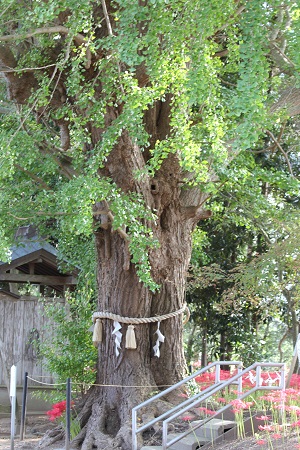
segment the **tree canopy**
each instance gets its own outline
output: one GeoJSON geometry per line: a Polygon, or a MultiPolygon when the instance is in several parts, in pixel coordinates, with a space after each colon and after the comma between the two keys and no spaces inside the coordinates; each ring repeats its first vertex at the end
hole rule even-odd
{"type": "MultiPolygon", "coordinates": [[[[236,180],[253,164],[253,156],[249,150],[268,139],[274,151],[281,152],[290,168],[288,158],[278,140],[288,115],[299,113],[298,68],[299,10],[296,2],[242,2],[230,1],[206,2],[158,1],[140,2],[102,2],[102,7],[91,1],[81,5],[61,0],[22,2],[4,0],[1,18],[1,69],[8,86],[9,100],[2,90],[1,157],[2,188],[1,193],[2,249],[7,249],[9,231],[22,221],[55,222],[56,229],[69,236],[90,234],[93,229],[92,205],[105,200],[112,215],[114,229],[127,228],[130,249],[142,280],[155,288],[148,276],[147,248],[156,245],[148,227],[140,225],[143,220],[155,220],[155,208],[150,212],[137,185],[153,178],[169,154],[175,155],[179,166],[182,197],[192,196],[188,206],[202,202],[193,186],[200,186],[202,198],[213,195],[227,179],[236,180]],[[124,186],[120,187],[109,169],[109,153],[125,131],[141,152],[143,158],[133,166],[124,186]],[[145,117],[157,114],[157,102],[163,105],[160,114],[166,115],[157,128],[145,125],[145,117]]],[[[285,182],[275,174],[273,182],[285,182]]],[[[123,164],[129,159],[125,154],[123,164]]]]}

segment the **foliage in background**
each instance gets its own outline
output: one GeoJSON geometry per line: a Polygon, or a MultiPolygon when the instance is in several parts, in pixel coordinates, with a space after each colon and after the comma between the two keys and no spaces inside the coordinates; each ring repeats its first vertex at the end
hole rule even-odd
{"type": "Polygon", "coordinates": [[[60,303],[59,301],[45,302],[44,307],[47,315],[53,323],[53,327],[49,341],[40,342],[40,351],[41,357],[45,358],[45,363],[50,372],[55,375],[58,383],[65,383],[68,377],[72,377],[72,387],[79,393],[83,393],[87,387],[95,382],[97,351],[92,342],[91,332],[88,331],[92,324],[91,317],[95,309],[95,303],[94,292],[90,289],[81,287],[74,293],[66,293],[66,301],[65,305],[60,303]]]}
{"type": "MultiPolygon", "coordinates": [[[[202,363],[207,362],[207,358],[243,359],[246,364],[251,363],[255,360],[278,359],[287,361],[290,357],[299,331],[300,298],[299,293],[299,263],[300,259],[299,234],[299,188],[295,177],[299,177],[299,144],[292,139],[297,137],[298,121],[290,121],[290,132],[288,142],[283,143],[291,159],[289,169],[285,164],[283,156],[272,154],[262,156],[260,152],[263,143],[258,144],[249,159],[249,170],[235,168],[238,178],[234,183],[228,181],[211,204],[214,214],[208,223],[200,223],[194,234],[194,242],[187,296],[192,314],[192,320],[186,342],[188,360],[195,360],[195,353],[202,353],[202,363]],[[293,171],[294,177],[290,178],[288,174],[289,170],[293,171]]],[[[268,140],[264,145],[269,146],[268,140]]]]}

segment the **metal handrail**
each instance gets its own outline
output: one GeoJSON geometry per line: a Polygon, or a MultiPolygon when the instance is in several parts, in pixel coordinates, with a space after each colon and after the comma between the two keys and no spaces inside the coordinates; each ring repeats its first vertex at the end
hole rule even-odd
{"type": "MultiPolygon", "coordinates": [[[[193,397],[193,402],[179,411],[175,412],[169,417],[163,421],[163,426],[162,449],[165,450],[173,444],[177,442],[187,435],[193,432],[198,428],[210,421],[214,417],[209,417],[194,426],[190,429],[168,442],[167,443],[168,431],[168,423],[177,418],[177,417],[195,407],[212,395],[232,384],[232,382],[242,380],[242,376],[248,373],[252,370],[256,370],[255,386],[251,389],[243,394],[242,389],[238,391],[237,398],[241,400],[258,390],[284,390],[285,386],[285,363],[260,363],[256,362],[247,368],[212,389],[209,393],[205,393],[201,398],[197,398],[193,397]],[[280,386],[261,386],[261,367],[281,367],[280,386]]],[[[229,404],[216,411],[215,415],[218,415],[224,412],[232,406],[229,404]]],[[[242,383],[240,385],[242,388],[242,383]]]]}
{"type": "MultiPolygon", "coordinates": [[[[239,372],[241,371],[242,365],[242,361],[216,361],[201,369],[172,386],[157,394],[151,398],[138,405],[132,409],[132,450],[137,450],[137,434],[147,429],[159,421],[172,414],[183,406],[187,407],[190,403],[194,402],[194,398],[202,396],[205,392],[207,393],[211,391],[216,385],[223,385],[223,382],[220,381],[220,365],[232,365],[237,366],[239,372]],[[137,414],[138,410],[148,405],[154,401],[166,395],[181,386],[192,380],[198,376],[215,367],[216,368],[215,375],[215,382],[212,386],[208,386],[205,390],[198,394],[184,401],[170,410],[166,412],[140,427],[137,426],[137,414]]],[[[232,384],[230,381],[228,384],[232,384]]]]}

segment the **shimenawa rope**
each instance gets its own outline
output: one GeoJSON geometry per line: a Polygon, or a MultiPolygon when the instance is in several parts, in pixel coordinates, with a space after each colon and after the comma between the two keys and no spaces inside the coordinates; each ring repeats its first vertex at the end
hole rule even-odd
{"type": "Polygon", "coordinates": [[[139,324],[159,322],[176,316],[183,313],[183,312],[188,310],[186,303],[179,310],[169,313],[163,315],[145,318],[139,318],[125,317],[109,312],[97,312],[93,313],[93,322],[95,323],[97,319],[104,319],[104,318],[113,320],[121,323],[132,324],[139,324]]]}
{"type": "Polygon", "coordinates": [[[122,334],[120,330],[122,328],[120,323],[124,323],[129,325],[126,334],[126,339],[125,348],[130,349],[136,349],[136,340],[134,331],[135,325],[150,323],[158,323],[157,332],[156,330],[157,338],[156,343],[153,348],[155,356],[160,357],[160,352],[159,347],[160,343],[164,342],[165,337],[163,335],[160,331],[160,322],[167,319],[180,315],[187,311],[187,316],[184,321],[184,325],[188,320],[190,315],[186,302],[182,307],[176,311],[158,316],[142,318],[130,317],[125,317],[109,312],[97,312],[93,313],[93,323],[95,324],[93,332],[93,343],[97,348],[98,343],[102,342],[102,324],[101,319],[109,319],[114,321],[114,327],[113,334],[115,338],[115,348],[116,356],[119,356],[119,350],[121,347],[122,334]]]}

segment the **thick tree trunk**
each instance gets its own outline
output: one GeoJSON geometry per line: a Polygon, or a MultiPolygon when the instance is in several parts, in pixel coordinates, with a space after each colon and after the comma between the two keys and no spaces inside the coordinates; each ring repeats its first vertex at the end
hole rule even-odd
{"type": "MultiPolygon", "coordinates": [[[[126,324],[122,324],[122,342],[119,356],[116,356],[113,332],[113,320],[103,319],[103,342],[99,344],[99,354],[97,384],[104,385],[91,393],[94,398],[91,416],[86,426],[86,436],[82,445],[83,450],[94,448],[102,449],[105,442],[114,448],[131,449],[131,409],[146,398],[158,388],[162,389],[182,378],[186,372],[182,344],[182,314],[161,322],[160,330],[165,337],[165,342],[160,345],[160,357],[154,356],[153,348],[156,342],[157,323],[136,325],[135,332],[137,345],[137,349],[125,349],[126,324]]],[[[122,316],[133,317],[152,317],[176,311],[183,305],[184,282],[190,254],[190,238],[186,236],[185,225],[178,221],[173,230],[160,231],[164,238],[160,240],[160,248],[152,253],[153,271],[156,275],[155,280],[161,284],[160,292],[152,293],[138,280],[134,265],[127,262],[129,258],[127,244],[119,234],[110,230],[99,230],[96,234],[96,245],[98,260],[99,311],[108,311],[122,316]]]]}
{"type": "MultiPolygon", "coordinates": [[[[138,278],[135,266],[131,261],[125,232],[113,231],[108,220],[103,223],[103,217],[96,216],[95,223],[98,227],[95,237],[98,266],[97,275],[99,291],[98,311],[114,313],[124,317],[143,318],[153,317],[177,311],[183,306],[185,281],[191,252],[191,232],[195,222],[195,214],[191,214],[187,217],[181,203],[178,179],[180,170],[176,159],[172,154],[165,162],[153,180],[147,179],[142,183],[134,179],[133,172],[143,164],[141,151],[132,144],[128,136],[123,135],[118,146],[114,149],[106,167],[117,185],[125,192],[130,188],[143,196],[146,205],[156,212],[157,220],[147,225],[152,227],[153,236],[159,243],[159,247],[150,251],[151,274],[155,282],[160,285],[160,289],[154,293],[145,287],[138,278]]],[[[160,325],[160,330],[166,339],[160,346],[160,357],[155,356],[153,348],[156,345],[158,322],[135,325],[137,349],[125,349],[125,339],[127,325],[121,323],[122,340],[120,354],[116,355],[113,319],[103,319],[103,341],[99,345],[99,354],[97,382],[101,387],[91,393],[93,400],[91,415],[86,425],[82,449],[104,448],[104,442],[112,448],[131,449],[131,409],[157,390],[173,384],[182,378],[186,372],[182,338],[183,332],[183,318],[181,314],[175,317],[163,320],[160,325]]],[[[150,415],[155,415],[156,411],[148,411],[150,415]]]]}

